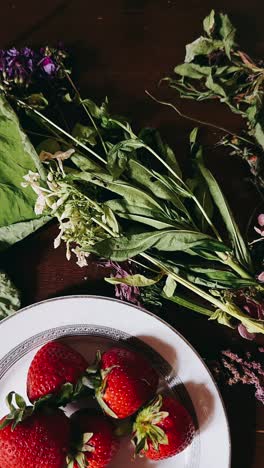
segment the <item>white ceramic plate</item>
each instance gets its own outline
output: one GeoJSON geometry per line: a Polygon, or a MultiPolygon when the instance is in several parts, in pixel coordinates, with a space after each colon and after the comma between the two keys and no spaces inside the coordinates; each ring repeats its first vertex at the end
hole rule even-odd
{"type": "MultiPolygon", "coordinates": [[[[171,327],[163,321],[150,313],[119,301],[101,297],[81,296],[73,296],[45,301],[23,309],[16,315],[1,322],[0,329],[0,416],[7,414],[4,399],[9,391],[14,390],[25,396],[25,384],[28,367],[38,348],[53,339],[62,339],[78,350],[90,361],[98,348],[103,350],[117,342],[133,347],[148,355],[161,376],[161,382],[170,388],[191,412],[197,424],[197,432],[192,444],[183,452],[175,457],[159,462],[152,462],[142,459],[131,461],[131,454],[128,441],[124,440],[121,450],[111,465],[112,468],[146,467],[169,468],[230,468],[230,439],[228,423],[222,401],[216,386],[208,370],[200,357],[185,339],[171,327]]],[[[76,408],[70,407],[66,410],[70,413],[76,408]]]]}

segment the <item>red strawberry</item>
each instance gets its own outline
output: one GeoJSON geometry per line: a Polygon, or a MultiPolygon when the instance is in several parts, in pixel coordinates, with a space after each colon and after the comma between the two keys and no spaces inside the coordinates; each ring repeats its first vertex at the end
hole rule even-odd
{"type": "Polygon", "coordinates": [[[88,466],[90,468],[103,468],[108,465],[119,449],[119,441],[114,432],[114,428],[110,420],[104,416],[99,414],[94,414],[88,411],[82,411],[75,413],[73,419],[81,432],[83,441],[82,444],[81,451],[77,452],[74,462],[68,459],[68,467],[79,468],[84,468],[88,466]]]}
{"type": "Polygon", "coordinates": [[[27,392],[29,400],[33,402],[47,395],[58,395],[62,389],[63,385],[67,383],[75,385],[80,377],[86,369],[88,364],[81,354],[61,342],[52,341],[43,346],[36,354],[32,361],[28,372],[27,381],[27,392]]]}
{"type": "Polygon", "coordinates": [[[155,370],[151,366],[147,359],[136,352],[121,348],[114,347],[102,355],[100,367],[102,383],[96,391],[96,395],[98,402],[107,414],[116,418],[125,418],[135,413],[143,404],[154,396],[158,385],[158,376],[155,370]]]}
{"type": "Polygon", "coordinates": [[[163,397],[159,395],[152,403],[141,410],[137,416],[133,429],[134,433],[133,440],[136,446],[136,452],[141,454],[150,459],[155,460],[159,460],[173,456],[184,450],[191,442],[194,436],[195,431],[193,422],[191,417],[185,408],[175,399],[171,397],[163,397]]]}
{"type": "MultiPolygon", "coordinates": [[[[41,412],[37,412],[28,417],[13,428],[10,424],[0,430],[0,468],[64,468],[66,460],[66,456],[69,450],[70,442],[70,424],[69,420],[61,410],[55,410],[49,413],[41,412]]],[[[0,422],[1,424],[8,421],[5,416],[0,422]]]]}

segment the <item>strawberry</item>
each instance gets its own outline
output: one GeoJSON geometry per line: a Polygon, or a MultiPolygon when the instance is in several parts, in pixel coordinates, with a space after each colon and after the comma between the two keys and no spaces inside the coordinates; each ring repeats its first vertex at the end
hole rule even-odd
{"type": "Polygon", "coordinates": [[[96,396],[98,402],[106,413],[111,416],[117,418],[125,418],[133,414],[140,409],[143,404],[154,396],[157,388],[159,379],[157,373],[151,366],[147,359],[138,353],[122,348],[114,347],[102,354],[99,366],[101,380],[97,381],[96,396]]]}
{"type": "Polygon", "coordinates": [[[195,431],[193,422],[191,417],[185,408],[175,399],[171,397],[162,397],[160,394],[156,399],[138,413],[133,428],[133,441],[136,447],[136,452],[152,460],[159,460],[173,456],[184,450],[191,442],[194,436],[195,431]]]}
{"type": "Polygon", "coordinates": [[[81,410],[74,414],[73,418],[74,422],[82,434],[82,443],[74,457],[68,457],[68,468],[83,468],[87,467],[92,468],[103,468],[107,466],[116,454],[119,448],[119,441],[114,432],[114,428],[111,421],[101,414],[95,414],[86,410],[81,410]]]}
{"type": "MultiPolygon", "coordinates": [[[[69,398],[69,393],[74,394],[73,386],[76,386],[79,379],[86,369],[88,364],[81,354],[61,342],[52,341],[43,346],[36,354],[32,361],[28,371],[27,380],[27,392],[29,400],[33,402],[48,395],[64,398],[65,393],[69,398]]],[[[63,400],[59,402],[63,405],[63,400]]],[[[67,397],[65,402],[67,402],[67,397]]]]}
{"type": "MultiPolygon", "coordinates": [[[[19,406],[16,410],[9,398],[11,413],[0,420],[0,464],[1,468],[64,468],[68,451],[70,446],[70,421],[61,410],[57,409],[51,410],[31,412],[32,407],[26,407],[23,399],[16,394],[16,400],[19,406]]],[[[13,391],[10,395],[12,400],[13,391]]]]}

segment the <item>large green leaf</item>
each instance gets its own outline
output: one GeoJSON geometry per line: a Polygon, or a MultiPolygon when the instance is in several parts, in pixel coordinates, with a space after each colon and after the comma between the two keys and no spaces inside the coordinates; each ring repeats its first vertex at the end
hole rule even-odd
{"type": "Polygon", "coordinates": [[[220,251],[226,249],[224,245],[216,242],[208,236],[199,232],[181,230],[165,229],[167,230],[147,232],[137,234],[133,234],[127,237],[109,238],[96,244],[93,249],[93,252],[105,258],[109,258],[116,261],[123,261],[135,256],[151,248],[154,248],[160,251],[174,252],[177,251],[187,251],[192,248],[199,247],[213,250],[217,249],[220,251]]]}
{"type": "Polygon", "coordinates": [[[21,304],[20,299],[20,293],[13,284],[8,276],[2,271],[0,271],[0,320],[14,313],[19,309],[21,304]]]}
{"type": "Polygon", "coordinates": [[[92,183],[108,190],[121,196],[130,204],[134,204],[143,207],[145,207],[156,210],[154,209],[162,210],[162,203],[157,200],[152,196],[145,191],[134,186],[125,181],[121,180],[117,180],[113,181],[111,175],[100,172],[102,173],[95,173],[91,174],[87,172],[78,173],[72,174],[73,179],[77,180],[81,180],[92,183]]]}
{"type": "Polygon", "coordinates": [[[205,167],[202,155],[202,150],[203,149],[199,148],[196,154],[196,159],[198,167],[207,184],[210,191],[212,197],[220,213],[228,231],[237,258],[241,263],[243,265],[250,269],[251,269],[251,260],[250,255],[243,238],[233,216],[232,212],[222,192],[218,183],[214,177],[210,170],[205,167]]]}
{"type": "Polygon", "coordinates": [[[30,187],[24,189],[21,185],[24,176],[30,170],[36,172],[37,169],[43,175],[43,169],[36,152],[20,126],[17,116],[3,96],[0,96],[0,227],[5,226],[22,221],[26,221],[36,218],[34,208],[36,196],[30,187]]]}
{"type": "Polygon", "coordinates": [[[0,227],[0,252],[5,250],[17,242],[23,239],[41,227],[48,222],[51,218],[47,216],[43,216],[43,217],[28,221],[20,222],[6,226],[0,227]]]}

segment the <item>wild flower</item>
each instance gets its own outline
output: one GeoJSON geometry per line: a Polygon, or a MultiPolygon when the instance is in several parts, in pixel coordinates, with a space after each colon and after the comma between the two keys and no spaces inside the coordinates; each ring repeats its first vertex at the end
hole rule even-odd
{"type": "Polygon", "coordinates": [[[105,213],[98,203],[92,202],[86,194],[77,190],[73,182],[68,180],[69,175],[65,174],[62,161],[70,157],[74,150],[69,150],[65,152],[58,152],[53,155],[49,153],[42,154],[42,161],[53,161],[55,168],[49,164],[49,170],[45,186],[41,182],[39,174],[30,171],[24,178],[23,187],[30,186],[37,195],[35,207],[35,211],[38,216],[45,212],[51,214],[59,220],[59,233],[54,242],[54,248],[58,248],[63,240],[66,245],[66,257],[69,261],[73,252],[77,258],[77,264],[81,267],[87,266],[87,259],[89,255],[89,251],[94,244],[106,237],[106,232],[102,226],[105,217],[105,213]]]}

